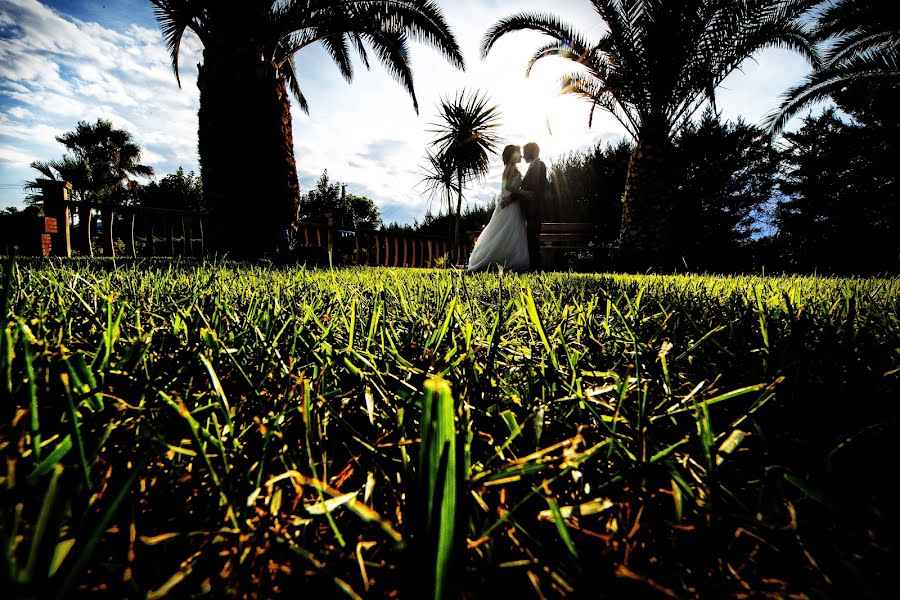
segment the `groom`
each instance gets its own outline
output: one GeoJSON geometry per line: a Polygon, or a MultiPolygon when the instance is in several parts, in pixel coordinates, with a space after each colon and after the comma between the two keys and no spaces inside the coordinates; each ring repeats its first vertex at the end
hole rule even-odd
{"type": "Polygon", "coordinates": [[[526,222],[526,233],[530,263],[530,267],[532,271],[539,269],[542,265],[540,249],[540,228],[546,199],[547,177],[547,170],[545,164],[540,158],[540,147],[535,143],[529,143],[524,146],[523,156],[529,166],[523,180],[522,189],[512,193],[510,197],[502,202],[501,206],[505,207],[514,202],[520,202],[522,213],[526,222]]]}
{"type": "Polygon", "coordinates": [[[546,199],[547,177],[547,170],[545,164],[540,158],[540,147],[534,142],[525,145],[523,149],[523,156],[529,167],[524,177],[522,189],[525,193],[521,195],[521,207],[526,223],[526,231],[530,261],[530,267],[532,271],[539,269],[542,265],[540,249],[540,228],[546,199]]]}

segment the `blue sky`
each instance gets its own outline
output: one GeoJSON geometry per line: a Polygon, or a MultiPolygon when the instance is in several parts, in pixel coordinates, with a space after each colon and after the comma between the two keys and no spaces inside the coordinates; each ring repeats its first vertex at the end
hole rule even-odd
{"type": "MultiPolygon", "coordinates": [[[[558,78],[568,67],[563,61],[545,61],[525,80],[524,65],[542,38],[531,34],[518,34],[501,41],[486,61],[479,59],[478,46],[484,31],[499,18],[518,11],[546,11],[547,2],[535,0],[447,0],[442,3],[448,21],[458,37],[467,62],[467,72],[455,71],[432,49],[416,45],[411,56],[421,111],[417,116],[406,93],[375,63],[369,72],[357,63],[355,83],[347,85],[322,49],[310,48],[297,58],[303,87],[312,109],[309,117],[294,109],[295,150],[303,189],[309,189],[326,167],[332,179],[347,183],[348,192],[367,195],[377,202],[386,221],[410,222],[426,213],[430,202],[420,183],[422,160],[439,98],[464,88],[484,90],[503,110],[503,143],[539,142],[551,164],[554,157],[601,142],[615,142],[625,134],[609,115],[596,116],[593,128],[587,128],[587,106],[572,98],[557,98],[558,78]]],[[[22,205],[22,185],[34,175],[29,162],[59,157],[63,150],[53,137],[74,128],[78,120],[108,119],[132,132],[144,150],[143,161],[155,167],[158,178],[181,167],[197,170],[197,64],[202,56],[199,41],[189,36],[182,47],[181,67],[182,89],[178,88],[149,3],[145,0],[77,1],[0,0],[0,207],[22,205]]],[[[720,103],[726,117],[758,122],[776,103],[781,92],[809,72],[803,60],[785,51],[766,51],[727,80],[721,90],[720,103]]],[[[554,3],[551,10],[577,26],[588,38],[596,38],[604,26],[585,0],[568,0],[554,3]]],[[[501,167],[498,160],[487,179],[468,192],[470,201],[489,202],[499,186],[501,167]]]]}

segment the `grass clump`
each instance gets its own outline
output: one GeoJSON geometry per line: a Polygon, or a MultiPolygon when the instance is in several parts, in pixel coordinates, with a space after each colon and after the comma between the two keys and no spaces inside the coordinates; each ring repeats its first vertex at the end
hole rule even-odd
{"type": "Polygon", "coordinates": [[[329,597],[436,596],[489,597],[499,592],[537,597],[793,595],[840,596],[852,591],[876,597],[892,582],[897,497],[880,457],[890,457],[898,428],[897,392],[900,387],[900,281],[865,279],[591,275],[467,275],[450,271],[363,269],[316,271],[224,264],[21,261],[5,270],[0,328],[0,443],[6,464],[0,476],[0,526],[5,584],[22,596],[60,596],[102,591],[114,596],[272,596],[317,591],[329,597]]]}

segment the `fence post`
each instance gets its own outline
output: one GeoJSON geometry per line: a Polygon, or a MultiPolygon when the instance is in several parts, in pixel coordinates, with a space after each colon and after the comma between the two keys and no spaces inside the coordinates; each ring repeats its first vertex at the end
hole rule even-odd
{"type": "Polygon", "coordinates": [[[188,231],[187,235],[188,237],[188,252],[193,259],[195,257],[194,250],[194,219],[192,216],[189,220],[188,231]]]}
{"type": "Polygon", "coordinates": [[[105,231],[103,245],[104,255],[108,256],[115,257],[115,242],[114,238],[113,225],[115,214],[112,208],[104,208],[101,214],[105,231]]]}
{"type": "Polygon", "coordinates": [[[133,258],[137,258],[137,255],[135,239],[135,229],[136,213],[133,207],[130,211],[130,223],[129,230],[126,242],[126,250],[133,258]]]}
{"type": "Polygon", "coordinates": [[[149,242],[146,246],[148,252],[148,256],[156,256],[155,247],[156,249],[155,235],[156,223],[157,219],[151,214],[148,214],[148,220],[150,221],[149,230],[149,242]]]}
{"type": "Polygon", "coordinates": [[[168,217],[169,216],[164,216],[164,225],[166,230],[166,234],[167,242],[169,246],[169,252],[168,256],[173,257],[175,256],[174,235],[174,225],[168,217]]]}
{"type": "Polygon", "coordinates": [[[92,236],[93,214],[92,208],[88,205],[83,206],[79,206],[78,214],[79,218],[79,228],[81,228],[82,234],[82,239],[81,244],[83,244],[82,249],[87,251],[87,255],[93,258],[94,254],[92,243],[92,236]]]}
{"type": "Polygon", "coordinates": [[[335,228],[335,219],[333,213],[330,212],[325,214],[327,226],[327,250],[333,262],[334,260],[334,256],[333,254],[334,250],[335,228]]]}
{"type": "Polygon", "coordinates": [[[206,256],[204,254],[205,250],[205,240],[203,224],[203,218],[201,214],[198,218],[198,224],[200,235],[200,257],[202,258],[206,256]]]}
{"type": "Polygon", "coordinates": [[[45,215],[43,231],[41,235],[42,254],[45,256],[52,255],[71,257],[70,218],[68,195],[72,187],[71,183],[63,181],[40,179],[36,182],[41,191],[45,215]]]}
{"type": "Polygon", "coordinates": [[[182,213],[181,219],[182,247],[182,256],[188,256],[188,240],[187,231],[185,223],[184,215],[182,213]]]}

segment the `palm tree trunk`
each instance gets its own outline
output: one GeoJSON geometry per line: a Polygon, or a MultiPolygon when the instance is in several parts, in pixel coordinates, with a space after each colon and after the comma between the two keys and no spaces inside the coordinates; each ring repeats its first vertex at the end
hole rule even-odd
{"type": "Polygon", "coordinates": [[[642,131],[636,147],[631,156],[627,176],[619,238],[619,266],[624,269],[642,271],[650,269],[667,270],[674,268],[678,261],[671,251],[671,232],[669,226],[670,197],[671,193],[668,161],[671,145],[663,127],[646,127],[642,131]]]}
{"type": "MultiPolygon", "coordinates": [[[[463,199],[463,177],[462,170],[458,169],[457,177],[459,186],[455,218],[453,221],[454,226],[452,243],[454,249],[454,253],[458,253],[457,249],[461,247],[461,207],[463,199]]],[[[465,259],[465,257],[457,256],[456,261],[458,262],[465,259]]]]}
{"type": "Polygon", "coordinates": [[[452,245],[455,228],[453,214],[453,204],[452,191],[449,187],[447,190],[448,216],[448,222],[449,226],[448,231],[448,244],[449,252],[448,259],[452,264],[452,245]]]}
{"type": "Polygon", "coordinates": [[[294,155],[290,102],[285,78],[245,47],[206,48],[198,79],[200,94],[199,131],[199,150],[204,193],[210,210],[211,245],[214,251],[238,258],[255,258],[274,251],[281,236],[295,228],[299,210],[300,192],[294,155]]]}

